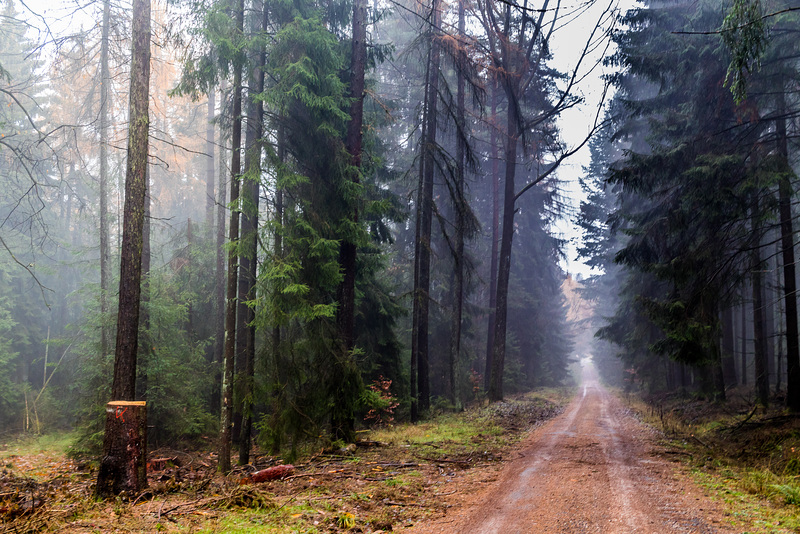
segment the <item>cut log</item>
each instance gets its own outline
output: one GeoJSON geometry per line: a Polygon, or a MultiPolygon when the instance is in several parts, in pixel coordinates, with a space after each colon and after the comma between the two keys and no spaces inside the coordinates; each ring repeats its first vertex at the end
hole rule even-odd
{"type": "Polygon", "coordinates": [[[284,478],[292,474],[294,470],[294,466],[289,464],[285,465],[280,465],[261,470],[256,472],[252,475],[244,479],[240,482],[241,484],[265,482],[284,478]]]}
{"type": "Polygon", "coordinates": [[[106,407],[106,422],[102,456],[98,473],[96,495],[102,498],[119,495],[124,491],[130,496],[135,495],[147,486],[146,475],[146,403],[142,401],[110,401],[106,407]]]}

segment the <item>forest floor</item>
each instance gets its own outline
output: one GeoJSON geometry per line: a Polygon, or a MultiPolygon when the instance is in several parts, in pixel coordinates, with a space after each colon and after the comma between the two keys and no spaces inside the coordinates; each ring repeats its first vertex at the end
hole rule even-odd
{"type": "Polygon", "coordinates": [[[299,533],[396,531],[446,513],[466,492],[490,479],[532,428],[560,414],[574,394],[574,388],[541,390],[487,406],[476,406],[458,414],[443,414],[416,425],[405,424],[359,433],[358,446],[339,451],[307,451],[286,478],[262,483],[248,483],[248,477],[259,470],[282,464],[282,459],[255,451],[251,465],[236,468],[226,478],[215,472],[216,454],[211,452],[158,449],[148,453],[148,489],[140,495],[108,502],[92,499],[96,471],[91,463],[77,463],[66,458],[70,436],[30,437],[0,441],[0,532],[49,532],[72,533],[102,532],[299,533]]]}
{"type": "Polygon", "coordinates": [[[65,459],[66,439],[49,437],[0,442],[0,532],[157,532],[296,533],[404,531],[410,533],[622,532],[800,532],[797,503],[793,504],[791,489],[798,478],[791,474],[800,452],[790,447],[800,436],[793,419],[748,411],[746,401],[722,423],[709,404],[692,400],[659,399],[649,406],[629,398],[625,404],[598,384],[590,370],[580,389],[541,391],[457,414],[445,414],[418,425],[402,425],[362,434],[358,448],[328,453],[310,453],[282,480],[248,484],[247,479],[254,471],[281,464],[279,458],[257,454],[252,465],[238,468],[226,478],[215,473],[215,454],[161,449],[150,452],[148,469],[149,489],[136,497],[108,502],[91,499],[95,470],[65,459]],[[768,477],[762,463],[768,449],[771,468],[776,471],[778,448],[784,460],[784,477],[768,477]],[[766,427],[785,420],[790,427],[765,435],[766,427]],[[757,451],[762,462],[741,459],[743,449],[757,451]]]}

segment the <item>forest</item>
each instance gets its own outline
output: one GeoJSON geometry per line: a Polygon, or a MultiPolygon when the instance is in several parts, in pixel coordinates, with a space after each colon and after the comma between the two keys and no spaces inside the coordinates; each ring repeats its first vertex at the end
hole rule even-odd
{"type": "MultiPolygon", "coordinates": [[[[723,403],[732,390],[746,391],[754,405],[800,411],[800,375],[795,260],[800,71],[797,62],[798,7],[780,0],[589,2],[507,0],[197,0],[41,3],[0,0],[0,436],[74,430],[74,457],[110,457],[109,401],[146,402],[146,446],[212,447],[221,473],[249,463],[254,446],[293,462],[310,448],[345,448],[362,429],[422,420],[540,388],[573,385],[576,362],[591,357],[606,384],[647,395],[681,392],[723,403]],[[578,129],[563,118],[579,108],[585,118],[578,129]],[[585,273],[567,273],[565,261],[583,261],[585,273]],[[583,153],[590,154],[582,168],[567,165],[583,153]],[[577,47],[578,54],[565,58],[565,41],[577,47]]],[[[120,492],[120,482],[101,465],[97,494],[120,492]]]]}

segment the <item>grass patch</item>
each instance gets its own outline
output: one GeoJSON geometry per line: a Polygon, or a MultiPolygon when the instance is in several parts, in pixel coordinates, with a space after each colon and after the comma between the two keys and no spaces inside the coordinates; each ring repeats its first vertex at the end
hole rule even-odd
{"type": "Polygon", "coordinates": [[[441,414],[427,421],[415,424],[405,423],[389,428],[372,430],[369,438],[394,446],[406,447],[412,454],[424,451],[447,455],[457,454],[466,455],[484,452],[488,449],[505,447],[518,441],[537,423],[557,415],[567,403],[574,393],[574,388],[550,388],[516,396],[499,403],[476,406],[466,412],[441,414]]]}
{"type": "Polygon", "coordinates": [[[751,533],[767,533],[800,532],[800,424],[800,417],[785,413],[781,407],[774,407],[766,411],[754,408],[750,403],[753,394],[748,390],[735,390],[730,393],[726,403],[721,404],[690,397],[670,396],[655,397],[645,400],[628,396],[628,403],[648,423],[663,430],[667,447],[680,451],[694,478],[718,500],[724,503],[726,510],[738,528],[751,533]]]}

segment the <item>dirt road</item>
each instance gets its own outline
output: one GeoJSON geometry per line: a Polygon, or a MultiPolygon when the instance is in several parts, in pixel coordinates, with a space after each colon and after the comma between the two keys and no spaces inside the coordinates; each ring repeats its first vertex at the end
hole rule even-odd
{"type": "Polygon", "coordinates": [[[528,440],[519,457],[506,465],[495,482],[443,518],[411,529],[415,533],[470,533],[480,534],[551,533],[636,533],[659,534],[677,532],[705,533],[710,532],[735,532],[726,527],[723,515],[691,482],[675,474],[675,464],[664,458],[655,442],[656,437],[652,431],[632,417],[620,402],[599,384],[594,368],[588,362],[583,368],[583,383],[577,396],[563,414],[536,430],[528,440]]]}

